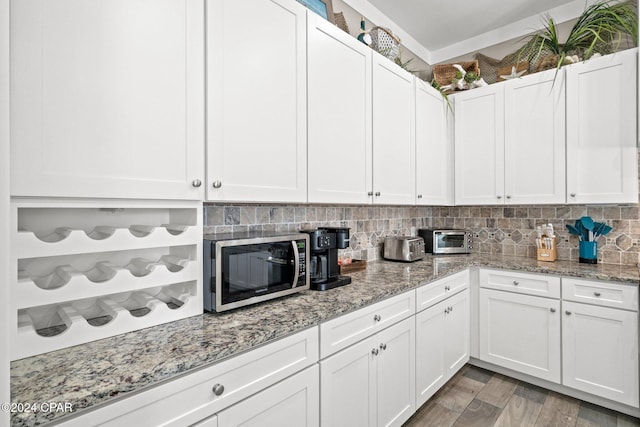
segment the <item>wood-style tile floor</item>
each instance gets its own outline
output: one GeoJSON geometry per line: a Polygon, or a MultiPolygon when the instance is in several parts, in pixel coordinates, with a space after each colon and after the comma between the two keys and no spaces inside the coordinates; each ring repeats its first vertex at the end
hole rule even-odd
{"type": "Polygon", "coordinates": [[[453,426],[458,427],[466,426],[489,427],[493,426],[516,427],[526,426],[545,427],[555,426],[560,427],[629,427],[633,426],[640,427],[640,420],[635,418],[523,382],[467,364],[407,421],[403,427],[424,427],[429,426],[446,427],[453,426]]]}

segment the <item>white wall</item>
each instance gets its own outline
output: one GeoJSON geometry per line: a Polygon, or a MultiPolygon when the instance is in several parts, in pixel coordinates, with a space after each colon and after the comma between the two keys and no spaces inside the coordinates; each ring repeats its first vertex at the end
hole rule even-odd
{"type": "MultiPolygon", "coordinates": [[[[10,392],[9,359],[8,353],[9,317],[9,238],[9,160],[10,156],[9,149],[9,0],[0,0],[0,317],[0,403],[10,402],[10,392]]],[[[9,425],[9,414],[5,412],[0,412],[0,425],[9,425]]]]}

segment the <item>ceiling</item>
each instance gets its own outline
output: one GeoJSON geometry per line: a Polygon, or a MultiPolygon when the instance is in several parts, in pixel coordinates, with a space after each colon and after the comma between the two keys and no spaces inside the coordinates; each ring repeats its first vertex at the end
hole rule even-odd
{"type": "Polygon", "coordinates": [[[457,1],[435,0],[343,0],[377,25],[392,27],[407,48],[426,62],[432,64],[506,41],[518,38],[540,28],[542,24],[541,15],[550,15],[559,23],[576,18],[592,0],[483,0],[475,1],[461,0],[457,1]]]}

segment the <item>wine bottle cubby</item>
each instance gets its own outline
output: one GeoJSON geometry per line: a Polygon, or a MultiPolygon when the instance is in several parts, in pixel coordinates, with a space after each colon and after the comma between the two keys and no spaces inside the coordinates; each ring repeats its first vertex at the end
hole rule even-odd
{"type": "Polygon", "coordinates": [[[180,319],[202,313],[201,268],[202,210],[200,202],[102,201],[52,201],[15,198],[12,202],[12,271],[10,287],[12,330],[11,356],[14,360],[180,319]]]}

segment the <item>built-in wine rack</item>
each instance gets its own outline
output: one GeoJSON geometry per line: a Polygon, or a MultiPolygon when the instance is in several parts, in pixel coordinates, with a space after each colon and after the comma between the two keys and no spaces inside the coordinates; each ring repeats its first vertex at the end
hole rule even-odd
{"type": "Polygon", "coordinates": [[[11,268],[10,296],[11,318],[11,359],[18,359],[184,318],[202,313],[202,259],[202,208],[199,202],[103,201],[83,201],[15,199],[12,203],[11,268]]]}

